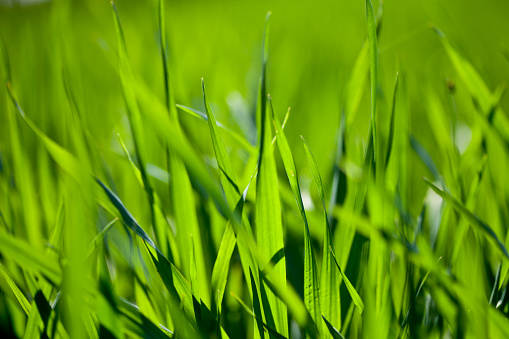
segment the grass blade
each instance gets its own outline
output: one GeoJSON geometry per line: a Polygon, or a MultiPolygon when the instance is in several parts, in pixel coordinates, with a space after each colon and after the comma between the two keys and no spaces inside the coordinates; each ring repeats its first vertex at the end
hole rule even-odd
{"type": "MultiPolygon", "coordinates": [[[[248,142],[245,138],[238,133],[218,121],[216,121],[217,126],[228,133],[232,138],[234,138],[243,149],[249,152],[250,155],[256,155],[257,151],[255,147],[248,142]]],[[[184,112],[201,120],[208,121],[207,114],[195,109],[182,105],[176,104],[176,107],[184,112]]]]}
{"type": "Polygon", "coordinates": [[[498,238],[496,234],[489,225],[484,222],[478,217],[467,209],[464,205],[450,194],[440,189],[427,179],[423,178],[424,180],[433,191],[441,197],[462,215],[473,225],[479,229],[483,232],[487,234],[488,238],[495,242],[497,244],[496,248],[498,248],[505,257],[509,260],[509,254],[506,248],[502,242],[498,238]]]}
{"type": "Polygon", "coordinates": [[[35,273],[40,273],[57,286],[62,282],[62,272],[59,263],[36,249],[24,241],[0,233],[0,251],[3,255],[8,257],[25,269],[29,270],[35,273]]]}
{"type": "Polygon", "coordinates": [[[341,275],[350,295],[351,296],[354,303],[358,308],[361,315],[364,309],[364,304],[360,296],[345,274],[343,272],[337,261],[331,246],[330,251],[333,257],[335,263],[341,275]]]}
{"type": "Polygon", "coordinates": [[[321,309],[320,302],[320,290],[317,265],[312,247],[308,223],[302,199],[298,178],[298,174],[292,153],[278,117],[274,110],[271,98],[269,97],[269,102],[272,113],[273,121],[277,137],[277,144],[295,200],[304,223],[304,302],[313,319],[316,324],[320,324],[321,309]]]}
{"type": "Polygon", "coordinates": [[[371,99],[371,119],[373,135],[374,158],[376,163],[378,159],[377,154],[378,154],[377,147],[377,133],[378,133],[376,125],[377,121],[376,111],[377,107],[377,97],[378,75],[378,55],[377,30],[374,11],[371,0],[366,0],[366,11],[368,30],[369,52],[370,59],[371,99]]]}
{"type": "Polygon", "coordinates": [[[334,263],[331,251],[328,249],[332,248],[332,234],[327,213],[325,199],[325,195],[321,178],[316,161],[305,139],[301,136],[309,166],[311,170],[313,178],[317,187],[324,212],[324,232],[321,280],[321,290],[322,314],[333,322],[339,328],[341,328],[341,322],[340,291],[338,287],[341,279],[334,267],[334,263]]]}
{"type": "MultiPolygon", "coordinates": [[[[261,88],[259,99],[260,122],[258,172],[258,176],[256,184],[256,194],[257,198],[255,208],[256,238],[258,246],[262,254],[263,260],[260,264],[264,265],[269,262],[274,255],[280,251],[284,252],[283,229],[281,215],[281,207],[276,166],[271,144],[272,140],[270,118],[267,108],[266,69],[268,50],[269,23],[270,13],[268,13],[266,20],[263,42],[261,88]]],[[[274,295],[271,291],[267,291],[267,303],[264,303],[263,308],[266,317],[273,317],[277,331],[285,336],[288,336],[287,308],[285,304],[274,295]]],[[[283,288],[286,284],[286,261],[283,257],[271,271],[270,281],[283,288]]]]}
{"type": "Polygon", "coordinates": [[[344,338],[340,332],[324,317],[326,316],[323,316],[323,319],[333,339],[344,339],[344,338]]]}
{"type": "Polygon", "coordinates": [[[232,292],[231,294],[234,299],[240,304],[245,311],[258,321],[262,323],[263,327],[272,335],[276,338],[282,339],[287,338],[276,331],[276,330],[269,326],[267,324],[257,317],[255,313],[243,302],[241,298],[239,298],[236,294],[232,292]]]}
{"type": "Polygon", "coordinates": [[[386,170],[388,165],[393,146],[394,138],[395,115],[396,107],[396,102],[398,90],[399,78],[399,73],[396,74],[396,79],[393,93],[392,104],[391,116],[390,123],[390,129],[388,142],[385,160],[385,164],[384,165],[386,170]]]}

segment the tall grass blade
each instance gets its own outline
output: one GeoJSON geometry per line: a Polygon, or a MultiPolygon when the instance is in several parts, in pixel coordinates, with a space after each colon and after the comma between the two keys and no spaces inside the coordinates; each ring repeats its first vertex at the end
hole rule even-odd
{"type": "Polygon", "coordinates": [[[269,102],[272,113],[273,121],[277,137],[277,144],[295,200],[304,224],[304,302],[316,325],[321,324],[320,319],[321,315],[320,296],[320,290],[318,272],[314,253],[312,247],[308,223],[299,185],[297,169],[295,165],[294,158],[278,117],[274,110],[271,98],[269,97],[269,102]]]}
{"type": "Polygon", "coordinates": [[[332,234],[326,209],[325,195],[321,178],[316,161],[305,139],[301,136],[307,159],[313,178],[317,187],[324,212],[324,232],[321,280],[320,286],[321,288],[320,292],[322,305],[322,313],[324,317],[329,319],[336,327],[341,328],[341,302],[340,291],[338,287],[340,285],[341,279],[337,271],[334,267],[334,260],[330,248],[332,248],[332,234]]]}
{"type": "MultiPolygon", "coordinates": [[[[274,255],[280,251],[284,252],[283,229],[281,215],[281,207],[276,166],[271,145],[272,138],[271,133],[271,119],[267,110],[266,67],[268,50],[269,20],[271,13],[267,15],[263,41],[261,87],[259,99],[260,123],[259,143],[258,176],[256,184],[255,228],[257,244],[262,254],[263,261],[259,264],[264,265],[269,262],[274,255]]],[[[285,304],[274,295],[273,291],[267,290],[267,303],[263,303],[263,310],[266,318],[270,316],[274,319],[276,330],[284,336],[288,336],[287,308],[285,304]]],[[[286,262],[284,258],[278,262],[272,270],[269,278],[265,279],[283,290],[286,283],[286,262]]]]}

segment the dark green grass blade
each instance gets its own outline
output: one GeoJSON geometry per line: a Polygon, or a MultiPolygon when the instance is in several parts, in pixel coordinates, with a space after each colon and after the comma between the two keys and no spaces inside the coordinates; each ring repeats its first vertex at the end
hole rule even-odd
{"type": "Polygon", "coordinates": [[[391,116],[390,123],[390,128],[389,137],[388,141],[386,154],[385,159],[385,167],[387,170],[387,168],[390,158],[393,146],[394,138],[395,115],[396,107],[396,102],[398,90],[399,78],[399,73],[396,74],[396,79],[393,93],[392,104],[391,116]]]}
{"type": "Polygon", "coordinates": [[[439,172],[437,167],[434,162],[431,156],[420,142],[412,136],[410,136],[410,144],[419,157],[423,162],[431,173],[436,181],[443,182],[443,180],[439,172]]]}
{"type": "Polygon", "coordinates": [[[104,184],[98,179],[96,179],[98,184],[103,190],[109,200],[117,210],[120,214],[124,223],[130,228],[139,236],[149,245],[155,249],[158,250],[156,245],[150,237],[141,227],[136,220],[123,204],[119,197],[104,184]]]}
{"type": "Polygon", "coordinates": [[[324,317],[326,316],[322,316],[323,319],[331,335],[334,339],[344,339],[344,338],[340,332],[324,317]]]}
{"type": "Polygon", "coordinates": [[[498,248],[505,257],[509,260],[509,254],[506,248],[502,242],[498,238],[496,234],[489,225],[484,222],[478,217],[467,209],[464,205],[450,194],[440,189],[427,179],[423,178],[424,180],[433,191],[440,196],[455,209],[460,213],[473,225],[488,235],[488,238],[495,242],[497,244],[496,248],[498,248]]]}
{"type": "Polygon", "coordinates": [[[304,223],[304,302],[316,325],[321,324],[320,319],[321,314],[320,295],[320,290],[318,272],[314,253],[312,247],[308,223],[302,199],[298,178],[298,173],[291,150],[278,117],[273,108],[272,101],[269,96],[269,101],[276,133],[277,137],[277,144],[295,200],[304,223]]]}
{"type": "MultiPolygon", "coordinates": [[[[267,16],[263,41],[261,87],[259,99],[260,125],[259,145],[258,174],[256,185],[256,204],[255,208],[256,238],[263,260],[259,265],[264,265],[270,262],[271,258],[280,251],[284,252],[283,229],[281,215],[281,207],[276,166],[271,144],[272,139],[271,132],[271,120],[267,108],[266,69],[268,50],[269,22],[270,12],[267,16]]],[[[271,291],[267,291],[267,302],[262,305],[265,316],[273,318],[277,332],[288,336],[287,308],[285,304],[274,295],[271,291]]],[[[286,284],[286,261],[283,257],[271,271],[269,280],[283,289],[286,284]]]]}
{"type": "Polygon", "coordinates": [[[305,330],[307,334],[313,338],[319,335],[316,325],[314,322],[305,305],[291,285],[282,286],[274,284],[262,271],[260,277],[266,285],[275,295],[282,302],[286,305],[289,311],[300,328],[305,330]]]}
{"type": "Polygon", "coordinates": [[[276,330],[269,326],[258,317],[256,315],[242,300],[242,299],[238,297],[235,293],[232,292],[231,294],[234,299],[240,304],[245,311],[259,322],[262,323],[263,327],[272,335],[276,338],[283,339],[287,338],[276,331],[276,330]]]}
{"type": "Polygon", "coordinates": [[[161,339],[170,337],[174,337],[170,331],[160,325],[158,326],[144,316],[139,310],[137,306],[122,298],[118,298],[118,306],[122,319],[124,330],[129,334],[141,338],[157,338],[161,339]]]}
{"type": "Polygon", "coordinates": [[[333,322],[336,326],[341,327],[340,291],[338,287],[340,283],[340,277],[337,271],[334,267],[334,261],[330,249],[332,246],[332,235],[327,214],[325,200],[325,195],[321,178],[316,161],[305,139],[301,136],[307,159],[313,178],[317,187],[324,212],[324,232],[322,266],[320,290],[322,307],[322,314],[333,322]]]}

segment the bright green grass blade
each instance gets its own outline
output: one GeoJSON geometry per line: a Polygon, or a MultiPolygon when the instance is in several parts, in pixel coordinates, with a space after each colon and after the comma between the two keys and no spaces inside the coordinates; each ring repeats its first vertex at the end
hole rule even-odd
{"type": "Polygon", "coordinates": [[[18,287],[8,274],[4,267],[0,263],[0,287],[4,294],[8,296],[14,300],[18,302],[19,305],[26,315],[29,315],[31,310],[31,306],[27,299],[23,293],[18,287]]]}
{"type": "Polygon", "coordinates": [[[501,108],[493,108],[493,103],[496,99],[496,94],[493,96],[488,87],[474,67],[465,59],[452,47],[444,33],[435,27],[432,27],[435,32],[439,37],[454,67],[465,83],[470,93],[476,100],[479,103],[482,113],[489,117],[493,122],[493,126],[506,142],[509,140],[509,121],[501,108]]]}
{"type": "Polygon", "coordinates": [[[312,247],[308,223],[301,195],[298,179],[298,173],[291,150],[278,117],[274,110],[270,96],[269,97],[269,102],[272,113],[273,121],[277,137],[277,144],[295,200],[304,223],[304,302],[316,325],[321,324],[320,319],[321,315],[320,296],[320,290],[318,272],[314,253],[312,247]]]}
{"type": "MultiPolygon", "coordinates": [[[[277,173],[275,161],[271,145],[272,138],[271,133],[271,120],[267,109],[266,68],[268,48],[269,22],[270,13],[267,15],[263,41],[261,87],[259,101],[260,120],[258,174],[256,185],[256,203],[255,207],[256,239],[263,258],[261,265],[268,263],[274,255],[280,251],[284,251],[283,229],[281,215],[281,206],[279,194],[277,173]]],[[[287,308],[285,304],[274,295],[271,291],[267,291],[267,302],[263,306],[266,318],[272,316],[277,331],[285,336],[288,336],[287,308]]],[[[284,288],[286,284],[286,261],[283,255],[283,259],[279,261],[271,272],[269,280],[280,288],[284,288]]]]}
{"type": "Polygon", "coordinates": [[[97,247],[99,247],[106,235],[106,234],[118,219],[119,218],[115,218],[104,227],[102,231],[98,234],[96,236],[90,244],[89,244],[85,257],[89,257],[97,247]]]}
{"type": "Polygon", "coordinates": [[[139,338],[168,338],[168,336],[173,337],[171,331],[165,328],[161,325],[158,326],[145,317],[140,311],[137,306],[122,298],[118,298],[118,302],[117,302],[124,326],[124,331],[133,336],[139,338]]]}
{"type": "MultiPolygon", "coordinates": [[[[172,181],[170,189],[177,226],[177,239],[180,251],[185,251],[190,248],[194,248],[196,259],[195,263],[190,262],[188,256],[181,252],[182,266],[187,276],[190,274],[189,269],[192,265],[196,265],[197,278],[196,283],[200,286],[199,290],[199,294],[206,304],[210,306],[210,291],[207,268],[207,260],[205,253],[197,217],[193,190],[191,184],[188,173],[181,158],[175,154],[173,147],[170,151],[169,168],[172,181]]],[[[176,129],[181,130],[180,126],[173,93],[168,61],[166,33],[164,14],[164,0],[159,0],[159,24],[163,65],[166,100],[166,107],[174,121],[176,129]]]]}
{"type": "Polygon", "coordinates": [[[374,11],[371,0],[366,0],[366,11],[368,30],[369,52],[370,61],[371,101],[371,120],[373,135],[374,158],[376,163],[378,159],[377,142],[377,118],[376,114],[377,104],[378,70],[378,57],[377,30],[374,11]]]}
{"type": "Polygon", "coordinates": [[[213,269],[211,281],[212,289],[212,297],[214,301],[213,309],[219,316],[221,309],[221,305],[227,281],[230,261],[232,255],[235,248],[236,242],[235,234],[232,226],[229,221],[226,226],[225,230],[213,269]]]}
{"type": "MultiPolygon", "coordinates": [[[[216,121],[218,127],[225,131],[233,138],[234,138],[243,149],[249,152],[250,155],[257,155],[257,149],[252,145],[242,136],[238,133],[226,126],[220,122],[216,121]]],[[[194,117],[207,121],[208,119],[207,115],[204,113],[195,109],[182,105],[176,104],[176,107],[180,109],[184,112],[194,117]]]]}
{"type": "Polygon", "coordinates": [[[267,324],[257,317],[255,313],[243,302],[241,298],[236,295],[235,293],[231,292],[232,297],[239,303],[246,312],[258,321],[262,323],[264,328],[272,335],[276,338],[282,339],[287,338],[276,331],[276,330],[269,326],[267,324]]]}
{"type": "Polygon", "coordinates": [[[40,138],[47,150],[60,167],[73,177],[78,182],[81,180],[84,173],[83,168],[75,157],[70,153],[48,137],[28,118],[16,99],[9,85],[8,90],[11,99],[19,114],[27,124],[35,133],[40,138]]]}
{"type": "Polygon", "coordinates": [[[323,319],[331,335],[334,339],[344,339],[344,338],[340,332],[324,317],[326,316],[322,316],[323,319]]]}
{"type": "Polygon", "coordinates": [[[0,251],[4,256],[8,257],[25,269],[35,273],[40,273],[48,279],[54,284],[58,286],[62,280],[62,271],[59,263],[41,252],[26,242],[9,236],[5,234],[0,234],[0,251]]]}
{"type": "Polygon", "coordinates": [[[129,152],[119,133],[117,133],[117,136],[119,140],[119,142],[130,164],[132,170],[136,178],[140,184],[142,188],[145,188],[141,173],[140,171],[136,165],[133,161],[129,152]]]}
{"type": "Polygon", "coordinates": [[[351,296],[354,303],[358,308],[361,315],[364,309],[364,304],[360,296],[345,274],[343,272],[337,261],[331,246],[330,251],[333,257],[335,263],[341,275],[350,295],[351,296]]]}
{"type": "Polygon", "coordinates": [[[305,139],[301,135],[308,163],[312,173],[313,178],[316,184],[324,212],[324,228],[323,255],[320,289],[323,316],[331,320],[334,325],[341,329],[341,322],[340,291],[338,287],[341,279],[337,271],[334,267],[334,261],[330,249],[332,246],[332,235],[326,210],[325,197],[322,181],[316,161],[305,139]]]}
{"type": "Polygon", "coordinates": [[[496,248],[498,248],[505,257],[509,260],[509,254],[506,248],[502,242],[498,238],[496,234],[489,225],[484,222],[478,217],[467,209],[464,205],[450,194],[440,189],[427,179],[423,178],[424,180],[433,191],[440,196],[455,209],[460,213],[473,225],[488,235],[488,239],[490,239],[497,244],[496,248]]]}
{"type": "MultiPolygon", "coordinates": [[[[172,236],[167,236],[168,232],[165,232],[164,227],[169,226],[166,220],[165,214],[161,205],[161,200],[158,195],[156,191],[150,191],[153,200],[151,208],[154,213],[154,221],[155,225],[159,225],[159,227],[155,227],[156,238],[160,246],[163,253],[168,253],[167,244],[167,239],[171,245],[176,245],[172,236]],[[159,222],[155,222],[156,220],[159,222]]],[[[125,145],[120,135],[121,134],[116,133],[122,148],[130,164],[132,170],[141,187],[145,190],[145,182],[142,177],[142,174],[132,159],[130,154],[125,145]]],[[[176,248],[174,250],[172,247],[172,254],[175,252],[176,248]]]]}
{"type": "MultiPolygon", "coordinates": [[[[370,65],[369,52],[369,41],[366,41],[363,45],[355,61],[346,86],[345,97],[345,111],[346,119],[345,121],[346,125],[345,130],[349,131],[356,116],[357,111],[361,103],[365,85],[367,78],[366,76],[369,70],[370,65]]],[[[377,37],[380,33],[383,14],[383,2],[379,1],[378,13],[376,21],[377,31],[377,37]]]]}
{"type": "MultiPolygon", "coordinates": [[[[197,268],[200,281],[200,294],[205,302],[210,305],[210,300],[206,266],[207,262],[202,244],[201,236],[195,209],[195,203],[191,183],[185,167],[180,158],[171,149],[170,173],[173,179],[171,190],[177,228],[177,239],[181,252],[194,246],[197,256],[197,268]]],[[[120,76],[122,88],[133,131],[133,136],[140,135],[140,141],[135,143],[135,148],[140,161],[140,170],[151,208],[152,220],[155,221],[155,212],[153,191],[146,176],[142,159],[143,153],[139,147],[143,142],[143,134],[141,115],[139,111],[136,93],[139,93],[135,85],[134,77],[128,60],[121,26],[115,6],[113,4],[113,13],[117,37],[120,67],[120,76]]],[[[189,256],[181,255],[183,270],[189,278],[190,261],[189,256]]],[[[177,119],[175,105],[171,104],[167,108],[177,124],[172,128],[180,130],[177,119]]],[[[168,83],[167,88],[170,92],[171,86],[166,72],[165,79],[168,83]]],[[[140,102],[140,107],[152,107],[152,105],[145,105],[140,102]]],[[[172,100],[171,93],[168,93],[168,101],[172,100]]],[[[172,135],[170,131],[164,133],[172,135]]]]}
{"type": "Polygon", "coordinates": [[[187,281],[176,267],[162,254],[148,235],[141,227],[131,214],[125,207],[121,200],[106,186],[102,182],[97,180],[110,200],[122,217],[125,224],[130,228],[148,245],[156,250],[156,257],[147,249],[154,264],[165,286],[171,294],[170,299],[173,304],[172,308],[180,312],[178,308],[182,307],[185,317],[190,324],[196,327],[196,321],[193,304],[193,296],[191,287],[187,281]]]}
{"type": "Polygon", "coordinates": [[[394,139],[395,114],[396,108],[396,102],[398,90],[399,78],[399,71],[396,75],[396,77],[393,94],[392,103],[391,115],[390,124],[389,138],[388,141],[386,154],[385,159],[385,169],[387,169],[393,147],[394,139]]]}
{"type": "Polygon", "coordinates": [[[202,77],[202,90],[205,108],[210,132],[212,139],[212,143],[218,164],[220,179],[225,193],[226,199],[231,209],[234,208],[240,195],[239,189],[236,183],[237,182],[235,174],[231,165],[227,151],[222,137],[218,128],[217,122],[207,99],[204,82],[202,77]]]}

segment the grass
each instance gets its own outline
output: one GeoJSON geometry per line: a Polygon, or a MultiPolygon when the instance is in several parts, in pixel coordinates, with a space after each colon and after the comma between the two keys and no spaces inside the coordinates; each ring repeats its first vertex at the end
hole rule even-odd
{"type": "MultiPolygon", "coordinates": [[[[508,170],[509,124],[504,82],[479,65],[472,53],[462,49],[456,31],[440,17],[444,13],[437,4],[428,6],[438,23],[418,28],[409,38],[385,39],[383,26],[390,28],[396,14],[412,12],[367,0],[344,15],[358,16],[361,33],[344,41],[351,51],[348,58],[320,54],[318,44],[309,47],[309,55],[299,53],[289,37],[283,38],[279,5],[263,19],[264,3],[245,18],[246,41],[235,40],[236,32],[224,22],[214,25],[212,18],[252,8],[246,5],[199,10],[190,4],[176,4],[160,0],[149,3],[120,2],[94,7],[60,1],[24,7],[1,8],[1,27],[15,27],[16,17],[28,24],[16,31],[2,30],[0,74],[6,89],[0,92],[0,327],[4,336],[63,338],[107,337],[124,338],[236,338],[418,338],[509,337],[509,331],[508,170]],[[213,64],[215,53],[225,53],[198,35],[186,38],[195,49],[183,48],[179,29],[184,26],[212,37],[220,27],[222,38],[240,49],[247,43],[257,47],[251,71],[242,72],[243,88],[230,89],[243,65],[242,52],[231,55],[230,72],[221,63],[213,64]],[[414,65],[404,61],[415,56],[403,46],[406,39],[432,44],[432,53],[414,65]],[[337,92],[325,73],[334,73],[336,63],[347,68],[337,92]],[[208,67],[200,82],[183,79],[182,70],[201,69],[201,62],[208,67]],[[197,28],[180,17],[188,11],[201,20],[197,28]],[[320,76],[316,79],[300,68],[311,65],[320,76]],[[87,44],[94,35],[93,49],[85,53],[80,43],[87,44]],[[17,45],[23,35],[34,44],[17,45]],[[45,35],[44,43],[37,41],[38,28],[45,35]],[[291,103],[283,119],[279,113],[291,103]]],[[[292,32],[322,43],[323,36],[313,35],[320,26],[333,27],[323,12],[316,23],[299,20],[292,32]]],[[[286,18],[301,15],[298,8],[286,18]]]]}

